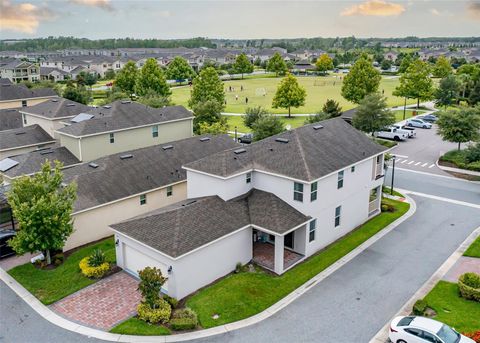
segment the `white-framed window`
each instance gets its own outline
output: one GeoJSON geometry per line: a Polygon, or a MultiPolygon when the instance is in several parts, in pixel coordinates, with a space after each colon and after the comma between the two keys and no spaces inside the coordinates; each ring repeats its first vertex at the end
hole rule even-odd
{"type": "Polygon", "coordinates": [[[173,195],[173,186],[167,186],[166,192],[167,196],[168,197],[173,195]]]}
{"type": "Polygon", "coordinates": [[[338,171],[337,182],[337,189],[343,188],[344,182],[344,171],[340,171],[339,173],[338,171]]]}
{"type": "Polygon", "coordinates": [[[115,138],[114,133],[110,133],[109,138],[110,143],[114,144],[113,143],[115,142],[115,138]]]}
{"type": "Polygon", "coordinates": [[[313,219],[309,224],[309,242],[311,242],[315,240],[316,228],[316,219],[313,219]]]}
{"type": "Polygon", "coordinates": [[[303,191],[304,185],[301,183],[294,182],[294,200],[298,201],[303,202],[303,191]]]}
{"type": "Polygon", "coordinates": [[[27,107],[27,100],[22,100],[22,107],[27,107]]]}
{"type": "Polygon", "coordinates": [[[351,166],[351,172],[354,173],[355,171],[355,166],[351,166]]]}
{"type": "Polygon", "coordinates": [[[147,199],[146,194],[142,194],[141,196],[140,194],[140,205],[145,205],[147,203],[147,199]]]}
{"type": "Polygon", "coordinates": [[[156,126],[152,126],[152,137],[154,138],[158,137],[158,125],[154,125],[156,126]]]}
{"type": "Polygon", "coordinates": [[[337,208],[336,206],[335,213],[335,227],[338,227],[340,225],[341,221],[341,208],[343,207],[339,206],[337,208]]]}
{"type": "Polygon", "coordinates": [[[250,172],[249,171],[246,175],[246,181],[247,185],[249,183],[251,183],[252,177],[252,173],[250,172]]]}
{"type": "Polygon", "coordinates": [[[318,184],[319,183],[315,182],[311,184],[311,202],[315,201],[316,199],[317,201],[317,192],[318,184]]]}

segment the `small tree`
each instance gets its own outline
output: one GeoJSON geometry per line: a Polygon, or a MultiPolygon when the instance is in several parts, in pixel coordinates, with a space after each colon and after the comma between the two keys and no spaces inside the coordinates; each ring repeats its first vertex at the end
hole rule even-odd
{"type": "Polygon", "coordinates": [[[200,123],[205,123],[210,125],[219,122],[221,119],[221,113],[223,105],[212,99],[200,103],[196,103],[192,109],[194,113],[193,129],[196,134],[200,134],[200,123]]]}
{"type": "Polygon", "coordinates": [[[253,128],[253,124],[261,117],[268,114],[268,111],[264,108],[260,106],[256,106],[258,107],[249,107],[245,110],[245,114],[243,117],[243,121],[245,125],[246,126],[251,129],[253,128]]]}
{"type": "Polygon", "coordinates": [[[385,71],[390,69],[392,66],[392,61],[388,60],[389,59],[384,59],[381,63],[381,69],[385,71]]]}
{"type": "Polygon", "coordinates": [[[362,55],[355,63],[348,74],[345,76],[341,92],[343,97],[349,101],[357,104],[367,95],[377,91],[381,80],[381,74],[373,67],[371,62],[366,55],[362,55]]]}
{"type": "Polygon", "coordinates": [[[410,65],[405,73],[400,76],[400,84],[396,88],[392,95],[408,98],[417,99],[417,109],[419,106],[420,100],[430,100],[433,96],[433,83],[430,77],[430,68],[426,63],[420,60],[415,60],[410,65]]]}
{"type": "Polygon", "coordinates": [[[116,74],[114,70],[112,69],[108,69],[105,73],[104,79],[107,80],[111,80],[115,79],[116,74]]]}
{"type": "Polygon", "coordinates": [[[287,74],[286,78],[283,78],[278,87],[275,95],[272,102],[272,108],[284,108],[288,109],[288,117],[291,118],[291,107],[299,107],[304,105],[306,97],[306,92],[305,88],[299,85],[297,80],[292,74],[287,74]]]}
{"type": "Polygon", "coordinates": [[[225,134],[228,132],[229,128],[226,118],[222,117],[219,121],[216,122],[211,124],[204,122],[199,123],[199,134],[203,135],[204,134],[213,134],[211,135],[225,134]]]}
{"type": "Polygon", "coordinates": [[[436,103],[438,105],[446,107],[455,103],[459,96],[459,90],[460,86],[458,82],[456,77],[452,74],[451,74],[441,80],[438,88],[435,93],[436,103]]]}
{"type": "Polygon", "coordinates": [[[225,94],[223,84],[218,75],[214,67],[209,67],[202,70],[199,74],[193,81],[192,88],[191,97],[188,104],[192,109],[198,104],[211,100],[215,101],[221,107],[220,112],[223,110],[225,101],[225,94]]]}
{"type": "Polygon", "coordinates": [[[254,69],[254,67],[250,60],[248,58],[245,53],[241,53],[243,54],[238,55],[235,62],[232,68],[236,71],[234,72],[241,74],[243,79],[245,73],[252,73],[254,69]]]}
{"type": "Polygon", "coordinates": [[[264,115],[257,120],[253,125],[253,137],[255,141],[258,141],[271,136],[285,131],[284,125],[282,121],[278,116],[272,115],[264,115]]]}
{"type": "Polygon", "coordinates": [[[315,63],[315,65],[318,71],[320,71],[324,76],[328,70],[332,70],[334,67],[333,63],[333,59],[327,54],[325,53],[320,56],[315,63]]]}
{"type": "Polygon", "coordinates": [[[115,80],[115,87],[124,92],[128,94],[129,96],[135,92],[135,86],[139,73],[138,69],[134,61],[128,61],[124,66],[117,74],[115,80]]]}
{"type": "Polygon", "coordinates": [[[449,75],[453,73],[453,70],[451,65],[448,59],[444,56],[440,56],[437,60],[433,69],[433,76],[439,78],[445,78],[449,75]]]}
{"type": "Polygon", "coordinates": [[[138,99],[138,103],[139,102],[145,105],[155,108],[159,108],[170,105],[170,98],[165,96],[159,95],[153,91],[149,90],[145,95],[138,99]]]}
{"type": "Polygon", "coordinates": [[[479,104],[480,102],[480,81],[477,81],[472,91],[468,100],[468,103],[473,106],[479,104]]]}
{"type": "Polygon", "coordinates": [[[401,74],[405,73],[413,61],[412,55],[408,54],[406,55],[405,55],[401,61],[398,72],[401,74]]]}
{"type": "Polygon", "coordinates": [[[41,252],[46,256],[47,264],[51,264],[51,250],[62,250],[67,239],[73,231],[73,224],[71,216],[74,202],[76,198],[76,186],[73,182],[67,185],[63,184],[62,164],[56,160],[53,170],[48,160],[43,164],[40,172],[30,177],[26,176],[14,180],[10,190],[7,194],[8,202],[12,209],[14,217],[18,220],[19,230],[16,236],[9,241],[9,245],[19,254],[41,252]]]}
{"type": "Polygon", "coordinates": [[[373,93],[366,96],[360,103],[354,116],[352,121],[354,127],[362,131],[373,134],[375,132],[395,122],[395,116],[387,107],[386,99],[381,95],[377,93],[373,93]]]}
{"type": "Polygon", "coordinates": [[[277,52],[275,52],[273,56],[269,59],[266,68],[266,70],[270,72],[274,72],[277,78],[279,74],[282,75],[286,73],[288,69],[287,65],[281,55],[277,52]]]}
{"type": "Polygon", "coordinates": [[[186,59],[182,58],[184,57],[177,56],[169,63],[167,67],[166,74],[167,79],[172,80],[184,80],[191,79],[197,75],[186,59]]]}
{"type": "Polygon", "coordinates": [[[90,100],[90,93],[85,87],[85,86],[78,84],[75,86],[72,81],[68,82],[62,94],[62,97],[80,103],[87,105],[90,100]]]}
{"type": "Polygon", "coordinates": [[[311,124],[315,123],[328,119],[330,119],[330,115],[321,111],[313,115],[311,115],[307,117],[304,123],[307,124],[311,124]]]}
{"type": "Polygon", "coordinates": [[[136,94],[142,96],[149,93],[154,92],[160,96],[166,97],[170,97],[171,91],[169,85],[167,84],[165,76],[162,70],[158,64],[156,59],[152,58],[149,58],[144,65],[140,71],[136,81],[135,88],[136,94]]]}
{"type": "Polygon", "coordinates": [[[322,108],[322,112],[328,115],[329,118],[339,117],[342,113],[342,109],[337,101],[336,101],[332,99],[327,99],[326,103],[324,104],[322,108]]]}
{"type": "Polygon", "coordinates": [[[138,271],[140,280],[138,287],[138,289],[141,293],[145,303],[149,305],[153,309],[157,308],[160,298],[160,292],[163,285],[168,279],[162,275],[161,270],[154,267],[147,267],[142,270],[138,271]]]}
{"type": "Polygon", "coordinates": [[[450,142],[457,143],[458,145],[458,150],[460,150],[461,143],[479,140],[480,138],[480,108],[462,108],[464,109],[447,111],[441,113],[437,123],[439,127],[438,134],[442,136],[443,140],[450,142]]]}

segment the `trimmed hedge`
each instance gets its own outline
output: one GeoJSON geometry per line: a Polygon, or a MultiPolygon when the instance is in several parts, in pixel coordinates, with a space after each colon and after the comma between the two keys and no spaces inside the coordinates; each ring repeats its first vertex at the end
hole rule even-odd
{"type": "Polygon", "coordinates": [[[480,171],[480,161],[468,161],[469,152],[467,148],[459,151],[457,150],[450,151],[440,157],[440,161],[444,162],[448,162],[454,164],[457,168],[475,171],[480,171]]]}
{"type": "Polygon", "coordinates": [[[198,324],[198,320],[197,315],[192,309],[188,308],[183,308],[185,309],[176,310],[173,314],[172,318],[170,322],[171,329],[178,331],[183,330],[190,330],[196,328],[198,324]]]}
{"type": "Polygon", "coordinates": [[[169,321],[171,314],[171,309],[170,304],[163,300],[159,300],[157,304],[158,308],[152,309],[147,303],[143,302],[140,303],[137,308],[138,316],[139,319],[153,324],[160,323],[166,323],[169,321]]]}
{"type": "Polygon", "coordinates": [[[107,262],[105,262],[100,265],[96,267],[90,266],[89,261],[90,257],[89,256],[82,259],[79,264],[80,269],[83,275],[90,278],[100,278],[104,276],[109,270],[111,265],[107,262]]]}
{"type": "Polygon", "coordinates": [[[458,285],[460,293],[462,297],[468,300],[472,300],[480,302],[480,275],[475,273],[466,273],[461,275],[458,281],[458,285]]]}

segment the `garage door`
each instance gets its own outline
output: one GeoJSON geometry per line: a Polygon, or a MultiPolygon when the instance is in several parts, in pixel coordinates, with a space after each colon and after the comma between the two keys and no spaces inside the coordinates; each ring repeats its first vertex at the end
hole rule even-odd
{"type": "MultiPolygon", "coordinates": [[[[143,269],[148,266],[151,267],[155,267],[159,268],[164,276],[168,275],[167,269],[168,267],[164,264],[147,255],[136,249],[124,243],[123,244],[123,254],[125,270],[133,275],[138,276],[138,271],[143,269]]],[[[167,291],[168,289],[168,281],[162,286],[162,290],[167,291]]]]}

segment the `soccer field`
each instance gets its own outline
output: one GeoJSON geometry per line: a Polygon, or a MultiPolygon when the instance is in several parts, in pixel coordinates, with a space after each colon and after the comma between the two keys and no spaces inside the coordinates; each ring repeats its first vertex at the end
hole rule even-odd
{"type": "MultiPolygon", "coordinates": [[[[237,113],[244,113],[246,107],[255,106],[262,106],[274,113],[288,113],[287,109],[273,109],[271,106],[273,97],[281,78],[270,78],[259,78],[229,81],[224,81],[227,104],[224,112],[237,113]],[[248,104],[245,102],[248,97],[248,104]]],[[[339,74],[322,77],[300,76],[297,78],[299,82],[307,91],[306,105],[298,108],[292,108],[292,113],[299,113],[306,114],[315,113],[320,110],[327,99],[333,99],[339,102],[343,110],[348,110],[356,105],[347,101],[341,96],[341,88],[344,75],[339,74]]],[[[396,106],[403,105],[405,99],[392,96],[392,92],[399,83],[399,78],[383,77],[379,89],[380,92],[384,92],[389,106],[396,106]]],[[[172,88],[172,100],[174,104],[187,106],[190,95],[190,87],[172,88]]],[[[406,103],[415,103],[413,99],[406,103]]]]}

